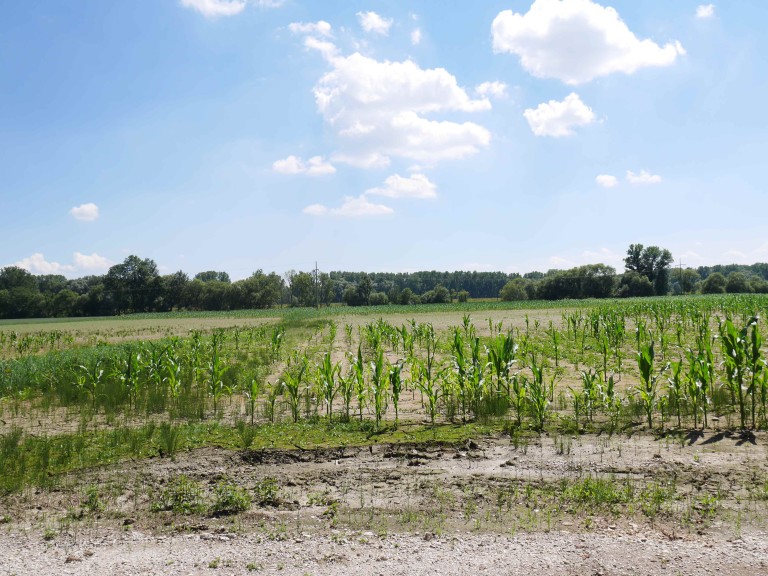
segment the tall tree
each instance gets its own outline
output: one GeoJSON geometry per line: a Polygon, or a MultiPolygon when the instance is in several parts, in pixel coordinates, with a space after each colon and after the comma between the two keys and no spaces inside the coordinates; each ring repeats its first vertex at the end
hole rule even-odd
{"type": "Polygon", "coordinates": [[[139,312],[148,311],[152,309],[160,288],[160,278],[156,263],[150,259],[141,259],[134,255],[126,257],[123,263],[117,264],[110,268],[105,278],[105,288],[111,293],[116,312],[139,312]]]}
{"type": "Polygon", "coordinates": [[[641,244],[631,244],[624,260],[626,270],[638,273],[646,277],[653,284],[655,295],[663,295],[668,292],[669,268],[673,260],[672,254],[669,250],[660,248],[656,246],[645,247],[641,244]]]}
{"type": "Polygon", "coordinates": [[[231,283],[230,277],[228,273],[223,271],[206,271],[197,273],[194,277],[195,280],[199,280],[203,282],[209,282],[214,281],[227,283],[231,283]]]}

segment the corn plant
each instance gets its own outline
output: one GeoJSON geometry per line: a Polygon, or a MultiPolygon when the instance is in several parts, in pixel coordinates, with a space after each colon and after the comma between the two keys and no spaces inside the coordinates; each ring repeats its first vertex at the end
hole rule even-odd
{"type": "Polygon", "coordinates": [[[309,362],[305,354],[300,357],[297,351],[293,357],[292,365],[289,365],[283,375],[282,388],[288,396],[288,401],[294,423],[298,422],[300,413],[300,404],[303,381],[309,362]]]}
{"type": "Polygon", "coordinates": [[[757,323],[757,318],[753,317],[741,330],[737,329],[729,318],[719,324],[719,332],[721,347],[723,352],[725,373],[733,403],[738,402],[740,421],[740,426],[745,429],[747,425],[747,397],[752,388],[746,381],[751,378],[749,374],[752,357],[752,344],[748,334],[750,327],[757,323]]]}
{"type": "Polygon", "coordinates": [[[252,377],[245,391],[245,394],[249,403],[250,421],[251,426],[253,427],[255,422],[255,417],[256,405],[261,389],[261,382],[257,377],[252,377]]]}
{"type": "Polygon", "coordinates": [[[681,416],[682,406],[684,401],[685,395],[683,387],[682,376],[683,363],[681,359],[670,363],[671,371],[671,376],[667,379],[668,385],[668,405],[675,410],[677,418],[677,427],[682,428],[681,416]]]}
{"type": "Polygon", "coordinates": [[[101,366],[102,358],[97,358],[92,366],[88,367],[83,365],[78,366],[82,372],[81,376],[78,380],[79,387],[90,395],[92,406],[95,410],[97,396],[103,380],[104,372],[101,366]]]}
{"type": "Polygon", "coordinates": [[[213,332],[211,343],[211,355],[208,367],[207,389],[210,395],[213,399],[213,413],[217,415],[219,398],[225,390],[223,378],[227,370],[227,367],[222,358],[220,349],[222,336],[221,332],[213,332]]]}
{"type": "Polygon", "coordinates": [[[529,392],[528,399],[528,405],[530,413],[534,423],[534,428],[538,431],[543,430],[546,417],[546,411],[549,404],[547,389],[544,380],[543,364],[539,364],[534,356],[532,356],[530,364],[532,375],[528,385],[529,392]]]}
{"type": "Polygon", "coordinates": [[[388,373],[390,392],[392,397],[392,401],[395,412],[395,428],[397,428],[399,424],[399,402],[403,383],[401,375],[403,364],[399,361],[391,366],[388,373]]]}
{"type": "Polygon", "coordinates": [[[349,421],[350,417],[351,402],[355,392],[356,372],[352,362],[350,362],[349,372],[345,375],[342,374],[340,369],[338,375],[338,389],[343,403],[344,417],[343,415],[345,421],[349,421]]]}
{"type": "Polygon", "coordinates": [[[506,335],[499,332],[486,348],[488,360],[496,380],[496,391],[497,395],[509,396],[509,388],[510,372],[513,365],[516,361],[517,346],[514,341],[511,330],[506,335]]]}
{"type": "Polygon", "coordinates": [[[383,351],[380,347],[375,353],[374,360],[370,362],[371,374],[371,388],[375,418],[375,425],[377,430],[379,429],[382,417],[386,409],[388,377],[384,357],[383,351]]]}
{"type": "Polygon", "coordinates": [[[637,354],[638,367],[640,372],[641,382],[636,389],[640,397],[643,408],[646,414],[649,429],[653,429],[653,414],[657,404],[657,381],[658,375],[653,374],[654,368],[654,341],[649,344],[641,344],[640,349],[637,354]]]}
{"type": "Polygon", "coordinates": [[[326,352],[323,356],[322,363],[318,366],[317,375],[324,401],[326,405],[326,413],[329,419],[332,419],[333,411],[333,403],[339,388],[337,378],[340,372],[340,364],[332,362],[330,353],[326,352]]]}
{"type": "Polygon", "coordinates": [[[362,422],[363,418],[363,410],[367,395],[367,391],[365,379],[365,366],[362,355],[362,345],[359,343],[356,358],[353,358],[352,365],[353,376],[360,421],[362,422]]]}

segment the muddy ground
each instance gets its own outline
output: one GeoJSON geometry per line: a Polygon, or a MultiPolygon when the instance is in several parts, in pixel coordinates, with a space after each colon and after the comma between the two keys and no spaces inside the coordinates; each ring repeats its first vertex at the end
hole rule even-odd
{"type": "Polygon", "coordinates": [[[699,435],[532,436],[481,438],[461,444],[387,445],[312,450],[239,452],[208,448],[178,454],[177,459],[154,458],[88,471],[51,488],[0,499],[0,574],[423,574],[768,574],[768,435],[710,432],[699,435]],[[209,509],[222,482],[243,489],[253,501],[248,511],[214,516],[209,509]],[[159,509],[169,491],[177,490],[182,474],[188,486],[196,486],[199,509],[192,513],[159,509]]]}

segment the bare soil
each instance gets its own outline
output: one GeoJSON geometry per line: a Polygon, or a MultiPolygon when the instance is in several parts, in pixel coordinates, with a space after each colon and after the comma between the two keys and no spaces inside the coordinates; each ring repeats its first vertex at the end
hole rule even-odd
{"type": "Polygon", "coordinates": [[[436,443],[287,451],[270,450],[239,452],[208,448],[178,454],[177,459],[155,458],[87,471],[51,490],[37,490],[0,499],[0,574],[364,574],[745,574],[768,574],[768,435],[761,433],[709,432],[703,436],[550,436],[481,438],[458,445],[436,443]],[[199,485],[208,500],[222,478],[248,490],[255,500],[248,511],[226,517],[151,510],[173,479],[183,474],[199,485]],[[634,496],[616,503],[571,490],[597,478],[610,486],[627,488],[634,496]],[[259,502],[264,486],[273,481],[278,490],[259,502]]]}

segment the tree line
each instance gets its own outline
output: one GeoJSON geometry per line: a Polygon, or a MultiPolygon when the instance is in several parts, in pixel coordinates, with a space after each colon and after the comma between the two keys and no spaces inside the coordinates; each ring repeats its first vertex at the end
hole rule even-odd
{"type": "Polygon", "coordinates": [[[768,264],[702,266],[696,269],[688,267],[672,267],[673,259],[669,250],[653,246],[645,247],[641,244],[631,244],[624,259],[625,271],[619,275],[613,267],[602,264],[593,264],[576,267],[566,270],[551,270],[546,273],[534,272],[510,279],[500,291],[499,297],[506,301],[543,299],[544,300],[657,296],[671,294],[768,293],[768,264]]]}
{"type": "Polygon", "coordinates": [[[155,261],[132,255],[110,268],[106,274],[69,279],[61,275],[34,275],[22,268],[11,266],[0,269],[0,318],[103,316],[143,312],[162,312],[176,310],[227,310],[269,308],[279,306],[315,306],[341,303],[352,306],[397,304],[442,303],[471,298],[499,298],[503,300],[599,298],[672,294],[736,292],[768,292],[768,264],[732,265],[691,268],[674,267],[671,252],[658,247],[633,244],[628,250],[623,274],[604,264],[592,264],[569,269],[524,274],[478,271],[391,273],[289,271],[282,275],[258,270],[247,278],[233,282],[225,271],[202,271],[191,278],[183,271],[161,276],[155,261]]]}

